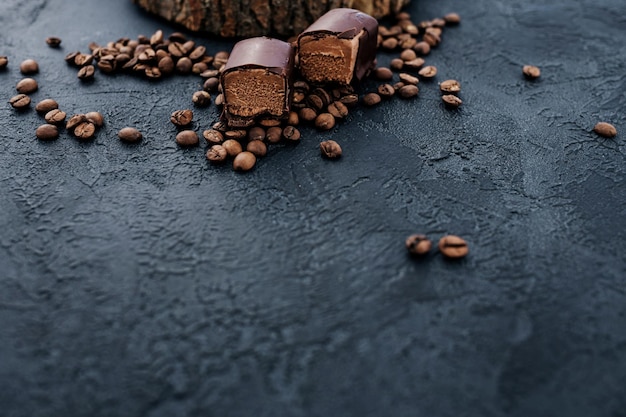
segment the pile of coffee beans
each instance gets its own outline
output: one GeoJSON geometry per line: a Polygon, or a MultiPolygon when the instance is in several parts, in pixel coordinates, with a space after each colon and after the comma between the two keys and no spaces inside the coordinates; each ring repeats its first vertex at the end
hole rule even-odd
{"type": "MultiPolygon", "coordinates": [[[[443,256],[449,259],[460,259],[468,255],[469,251],[469,246],[463,238],[455,235],[446,235],[441,237],[438,243],[438,250],[443,256]]],[[[417,257],[423,258],[431,251],[432,243],[430,239],[425,234],[413,234],[406,238],[405,245],[410,255],[417,257]]]]}

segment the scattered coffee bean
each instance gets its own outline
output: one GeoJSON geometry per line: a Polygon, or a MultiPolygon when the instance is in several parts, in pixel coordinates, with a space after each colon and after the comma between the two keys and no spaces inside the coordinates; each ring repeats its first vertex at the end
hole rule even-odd
{"type": "Polygon", "coordinates": [[[398,46],[398,42],[397,38],[391,37],[389,37],[382,42],[381,47],[387,50],[393,50],[398,46]]]}
{"type": "Polygon", "coordinates": [[[390,68],[393,70],[397,71],[401,71],[404,65],[404,61],[402,59],[398,58],[395,58],[390,61],[390,68]]]}
{"type": "Polygon", "coordinates": [[[393,77],[393,73],[390,68],[384,67],[379,67],[374,70],[374,75],[376,79],[383,81],[391,80],[393,77]]]}
{"type": "Polygon", "coordinates": [[[282,128],[278,126],[274,127],[271,127],[267,129],[266,133],[266,137],[265,137],[268,143],[279,143],[282,138],[282,128]]]}
{"type": "Polygon", "coordinates": [[[15,109],[21,110],[26,108],[30,105],[31,101],[30,97],[28,95],[24,94],[18,94],[10,99],[9,102],[15,109]]]}
{"type": "Polygon", "coordinates": [[[262,140],[251,140],[253,141],[249,141],[246,147],[246,150],[252,153],[257,157],[262,157],[266,155],[267,153],[267,147],[265,144],[262,140]]]}
{"type": "Polygon", "coordinates": [[[417,42],[412,48],[417,54],[421,56],[425,56],[429,54],[431,50],[431,49],[430,45],[426,42],[422,41],[421,42],[417,42]]]}
{"type": "Polygon", "coordinates": [[[256,159],[255,155],[251,152],[247,151],[243,151],[236,156],[233,162],[233,166],[234,170],[239,171],[248,171],[252,169],[256,163],[256,159]]]}
{"type": "Polygon", "coordinates": [[[423,36],[423,41],[427,43],[432,49],[432,47],[436,47],[440,42],[441,41],[440,37],[431,32],[426,32],[423,36]]]}
{"type": "Polygon", "coordinates": [[[93,61],[93,55],[80,53],[74,57],[74,64],[79,67],[81,67],[87,65],[91,65],[93,61]]]}
{"type": "Polygon", "coordinates": [[[208,92],[216,92],[219,84],[219,78],[215,77],[211,77],[211,78],[206,79],[204,83],[203,84],[203,89],[208,92]]]}
{"type": "Polygon", "coordinates": [[[456,13],[448,13],[450,14],[446,14],[443,18],[446,23],[450,25],[454,25],[459,24],[461,20],[460,16],[456,13]]]}
{"type": "Polygon", "coordinates": [[[405,85],[398,90],[398,94],[403,98],[405,99],[412,98],[417,96],[419,92],[419,88],[415,85],[414,85],[408,84],[410,85],[405,85]]]}
{"type": "Polygon", "coordinates": [[[336,121],[333,115],[329,113],[321,113],[316,118],[314,123],[316,128],[320,130],[328,130],[332,129],[335,125],[336,121]]]}
{"type": "Polygon", "coordinates": [[[349,94],[340,98],[339,102],[340,101],[348,107],[353,107],[357,105],[359,101],[359,98],[357,94],[349,94]]]}
{"type": "Polygon", "coordinates": [[[241,129],[239,130],[228,130],[224,132],[224,135],[225,139],[233,139],[240,140],[246,137],[248,135],[247,134],[246,130],[241,129]]]}
{"type": "Polygon", "coordinates": [[[126,127],[121,129],[118,133],[118,137],[125,142],[134,143],[140,141],[143,137],[142,133],[138,129],[131,127],[126,127]]]}
{"type": "Polygon", "coordinates": [[[381,102],[381,98],[379,94],[375,93],[367,93],[363,98],[363,103],[367,106],[373,106],[378,104],[381,102]]]}
{"type": "Polygon", "coordinates": [[[56,37],[48,37],[46,40],[47,45],[51,47],[52,48],[57,48],[61,45],[62,41],[60,38],[56,37]]]}
{"type": "Polygon", "coordinates": [[[460,83],[456,80],[446,80],[440,83],[440,90],[445,93],[454,94],[455,94],[461,91],[461,87],[460,83]]]}
{"type": "Polygon", "coordinates": [[[195,146],[199,144],[199,138],[196,132],[192,130],[183,130],[177,134],[175,139],[177,144],[184,147],[195,146]]]}
{"type": "Polygon", "coordinates": [[[102,127],[104,123],[104,119],[101,113],[96,111],[92,111],[85,114],[85,116],[86,120],[92,123],[97,127],[102,127]]]}
{"type": "Polygon", "coordinates": [[[76,114],[71,117],[70,118],[66,124],[66,129],[70,131],[74,129],[80,124],[87,121],[85,114],[76,114]]]}
{"type": "Polygon", "coordinates": [[[401,88],[406,85],[403,81],[399,81],[399,82],[393,84],[393,87],[396,92],[400,90],[400,88],[401,88]]]}
{"type": "Polygon", "coordinates": [[[208,144],[210,145],[223,143],[224,139],[224,137],[222,133],[214,129],[203,130],[203,136],[208,144]]]}
{"type": "Polygon", "coordinates": [[[66,113],[58,109],[53,109],[51,110],[45,114],[44,118],[47,123],[57,125],[62,125],[65,121],[66,117],[66,113]]]}
{"type": "Polygon", "coordinates": [[[379,86],[378,85],[377,91],[380,96],[384,98],[388,98],[392,97],[395,93],[395,91],[394,87],[390,84],[383,84],[379,86]]]}
{"type": "Polygon", "coordinates": [[[342,150],[340,146],[336,141],[332,140],[327,140],[320,143],[320,149],[322,156],[331,159],[335,159],[341,157],[342,153],[342,150]]]}
{"type": "Polygon", "coordinates": [[[524,65],[522,71],[523,69],[523,73],[527,78],[532,79],[536,79],[540,77],[541,72],[539,68],[535,66],[529,65],[524,65]]]}
{"type": "Polygon", "coordinates": [[[212,127],[214,129],[223,133],[224,132],[229,129],[226,123],[222,121],[217,121],[219,122],[214,123],[212,127]]]}
{"type": "Polygon", "coordinates": [[[162,75],[169,75],[173,73],[175,68],[175,64],[173,60],[170,56],[167,56],[159,60],[157,66],[162,75]]]}
{"type": "Polygon", "coordinates": [[[94,136],[96,128],[94,124],[88,121],[84,121],[76,126],[73,131],[74,136],[82,140],[86,140],[90,139],[94,136]]]}
{"type": "Polygon", "coordinates": [[[400,55],[400,59],[403,61],[411,61],[417,58],[417,55],[415,51],[411,49],[404,49],[400,55]]]}
{"type": "Polygon", "coordinates": [[[266,135],[265,129],[259,126],[256,126],[251,128],[248,132],[248,139],[251,141],[261,141],[265,139],[265,135],[266,135]]]}
{"type": "Polygon", "coordinates": [[[419,256],[423,256],[427,254],[431,250],[432,246],[432,242],[425,235],[421,234],[415,234],[410,236],[406,238],[405,244],[407,249],[411,255],[419,256]]]}
{"type": "Polygon", "coordinates": [[[216,106],[222,106],[224,102],[224,97],[221,93],[217,95],[215,101],[216,106]]]}
{"type": "Polygon", "coordinates": [[[457,236],[453,235],[449,235],[442,237],[439,241],[438,246],[440,251],[445,257],[453,259],[458,259],[466,256],[469,252],[469,248],[467,242],[463,239],[457,236]]]}
{"type": "Polygon", "coordinates": [[[287,124],[290,125],[295,126],[299,125],[299,121],[300,121],[298,112],[292,111],[289,114],[287,121],[287,124]]]}
{"type": "Polygon", "coordinates": [[[423,58],[417,58],[409,61],[405,61],[403,65],[403,69],[406,70],[416,71],[420,69],[424,64],[425,62],[423,58]]]}
{"type": "Polygon", "coordinates": [[[54,109],[58,109],[58,104],[55,100],[51,99],[44,99],[42,100],[36,104],[35,109],[38,113],[43,114],[44,114],[54,109]]]}
{"type": "Polygon", "coordinates": [[[20,70],[22,74],[26,75],[35,74],[39,72],[39,68],[38,64],[35,60],[31,59],[27,59],[23,61],[22,61],[20,65],[20,70]]]}
{"type": "Polygon", "coordinates": [[[434,66],[427,66],[423,68],[417,73],[422,77],[425,78],[432,78],[436,76],[437,72],[437,68],[434,66]]]}
{"type": "Polygon", "coordinates": [[[305,107],[299,110],[299,118],[304,121],[306,122],[310,122],[314,121],[317,116],[317,113],[313,108],[305,107]]]}
{"type": "Polygon", "coordinates": [[[211,102],[211,98],[210,94],[206,91],[202,90],[194,92],[192,97],[192,101],[194,105],[200,107],[204,107],[208,106],[211,102]]]}
{"type": "Polygon", "coordinates": [[[175,126],[182,127],[187,126],[192,123],[193,119],[193,112],[188,109],[183,110],[179,110],[175,111],[171,114],[170,120],[175,126]]]}
{"type": "Polygon", "coordinates": [[[6,56],[0,56],[0,70],[5,70],[8,65],[8,57],[6,56]]]}
{"type": "Polygon", "coordinates": [[[82,80],[88,80],[93,79],[95,72],[95,67],[92,65],[87,65],[80,68],[77,74],[77,77],[82,80]]]}
{"type": "Polygon", "coordinates": [[[411,85],[417,85],[419,82],[419,78],[418,78],[407,73],[400,73],[399,75],[399,79],[406,85],[410,84],[411,85]]]}
{"type": "Polygon", "coordinates": [[[462,100],[458,97],[455,95],[451,94],[447,94],[442,96],[442,100],[446,106],[453,108],[457,108],[462,104],[462,100]]]}
{"type": "Polygon", "coordinates": [[[272,118],[263,118],[265,119],[260,119],[258,122],[260,126],[266,127],[270,127],[279,126],[283,123],[280,119],[272,118]]]}
{"type": "Polygon", "coordinates": [[[75,59],[80,53],[79,51],[69,52],[65,57],[65,60],[68,64],[73,65],[74,65],[75,59]]]}
{"type": "MultiPolygon", "coordinates": [[[[293,126],[286,126],[282,131],[282,136],[287,140],[292,142],[296,142],[300,140],[301,136],[300,131],[296,128],[293,126]]],[[[334,123],[334,117],[333,119],[333,125],[334,123]]]]}
{"type": "Polygon", "coordinates": [[[36,80],[32,78],[24,78],[19,81],[16,86],[16,91],[17,89],[18,93],[25,94],[30,94],[38,90],[38,84],[36,80]]]}
{"type": "Polygon", "coordinates": [[[315,94],[310,94],[306,99],[307,104],[312,108],[317,111],[319,111],[324,108],[325,105],[323,99],[319,96],[315,94]]]}
{"type": "Polygon", "coordinates": [[[348,116],[348,109],[346,105],[339,101],[334,101],[328,105],[327,110],[334,118],[338,119],[342,119],[348,116]]]}
{"type": "Polygon", "coordinates": [[[243,151],[241,144],[241,143],[236,140],[232,139],[228,139],[223,142],[222,145],[226,150],[229,157],[234,157],[236,156],[243,151]]]}
{"type": "Polygon", "coordinates": [[[191,73],[192,65],[193,67],[193,62],[187,57],[181,57],[177,62],[175,66],[177,72],[184,75],[191,73]]]}
{"type": "Polygon", "coordinates": [[[226,150],[222,145],[217,144],[212,146],[207,152],[206,155],[207,160],[213,163],[220,163],[224,162],[227,158],[228,154],[226,150]]]}
{"type": "Polygon", "coordinates": [[[617,134],[617,130],[614,125],[611,124],[606,122],[600,122],[595,125],[594,129],[594,132],[603,137],[610,138],[614,138],[617,134]]]}
{"type": "Polygon", "coordinates": [[[45,124],[38,127],[35,132],[38,139],[46,141],[51,140],[58,138],[59,134],[57,126],[50,124],[45,124]]]}

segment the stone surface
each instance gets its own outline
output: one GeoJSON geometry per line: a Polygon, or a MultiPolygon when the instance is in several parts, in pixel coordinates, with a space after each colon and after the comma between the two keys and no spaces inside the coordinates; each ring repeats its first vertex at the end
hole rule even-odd
{"type": "MultiPolygon", "coordinates": [[[[624,85],[623,0],[555,0],[548,5],[539,0],[414,1],[409,11],[419,20],[459,11],[463,20],[459,27],[444,30],[443,42],[426,60],[440,71],[434,83],[420,85],[420,96],[413,101],[389,100],[374,108],[358,108],[331,133],[303,127],[299,146],[273,146],[252,172],[243,175],[205,161],[205,146],[179,150],[169,116],[174,109],[188,108],[201,80],[194,77],[176,77],[156,83],[127,76],[97,75],[91,84],[82,84],[62,57],[90,43],[177,29],[144,13],[127,0],[84,0],[78,8],[68,0],[5,0],[0,4],[1,54],[9,57],[9,69],[0,73],[0,121],[0,414],[4,417],[109,416],[443,416],[518,417],[537,416],[624,417],[626,412],[626,213],[624,137],[606,140],[591,132],[596,121],[609,121],[622,132],[626,123],[624,85]],[[53,97],[67,114],[101,111],[106,122],[91,142],[78,142],[64,130],[53,143],[38,142],[33,132],[43,122],[33,109],[19,114],[6,103],[20,77],[18,64],[29,57],[41,64],[34,101],[53,97]],[[433,240],[452,232],[470,243],[470,255],[460,262],[446,262],[439,254],[417,261],[407,254],[403,240],[412,233],[427,233],[433,240]],[[459,79],[464,105],[456,112],[443,108],[436,80],[459,79]],[[336,139],[344,151],[339,161],[319,157],[319,141],[336,139]],[[134,125],[145,135],[141,143],[128,145],[116,139],[118,129],[134,125]],[[519,68],[528,62],[543,69],[540,80],[526,81],[519,68]],[[44,41],[50,35],[64,39],[60,50],[50,49],[44,41]]],[[[195,111],[194,130],[209,129],[219,114],[213,105],[195,111]]],[[[213,53],[232,45],[216,39],[198,39],[213,53]]],[[[392,56],[378,57],[385,66],[392,56]]]]}

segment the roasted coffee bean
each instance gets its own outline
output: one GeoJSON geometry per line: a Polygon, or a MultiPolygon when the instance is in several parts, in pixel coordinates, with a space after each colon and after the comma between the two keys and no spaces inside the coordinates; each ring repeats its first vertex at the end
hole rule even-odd
{"type": "Polygon", "coordinates": [[[66,62],[71,65],[74,65],[74,61],[76,56],[80,54],[80,52],[79,51],[75,51],[67,54],[64,59],[65,59],[66,62]]]}
{"type": "Polygon", "coordinates": [[[74,57],[74,64],[79,67],[81,67],[87,65],[91,65],[93,61],[93,55],[80,53],[74,57]]]}
{"type": "Polygon", "coordinates": [[[183,110],[178,110],[173,112],[170,117],[170,121],[176,126],[181,127],[187,126],[192,123],[193,119],[193,112],[188,109],[183,110]]]}
{"type": "Polygon", "coordinates": [[[262,126],[267,128],[270,127],[279,126],[283,123],[280,119],[274,118],[265,118],[258,120],[258,124],[262,126]]]}
{"type": "Polygon", "coordinates": [[[381,97],[386,98],[392,97],[395,93],[395,91],[394,87],[390,84],[383,84],[378,86],[377,91],[378,93],[381,97]]]}
{"type": "Polygon", "coordinates": [[[56,37],[48,37],[46,40],[46,44],[52,48],[57,48],[61,45],[62,41],[60,38],[56,37]]]}
{"type": "Polygon", "coordinates": [[[306,101],[309,106],[317,111],[319,111],[325,107],[324,104],[323,99],[319,96],[315,94],[310,94],[306,99],[306,101]]]}
{"type": "Polygon", "coordinates": [[[334,101],[328,105],[327,110],[331,115],[337,119],[342,119],[348,116],[348,109],[345,104],[339,101],[334,101]]]}
{"type": "Polygon", "coordinates": [[[310,88],[309,84],[305,81],[301,80],[296,80],[298,81],[295,81],[293,86],[294,90],[300,91],[306,93],[308,93],[310,89],[310,88]]]}
{"type": "Polygon", "coordinates": [[[435,18],[431,20],[431,23],[433,27],[438,28],[444,27],[446,24],[446,20],[442,18],[435,18]]]}
{"type": "Polygon", "coordinates": [[[174,32],[168,36],[168,39],[172,42],[178,42],[182,44],[183,43],[187,41],[187,40],[186,36],[182,33],[178,32],[174,32]]]}
{"type": "Polygon", "coordinates": [[[16,88],[17,92],[23,94],[30,94],[38,90],[38,84],[36,80],[32,78],[24,78],[17,83],[16,88]]]}
{"type": "Polygon", "coordinates": [[[137,57],[139,62],[148,64],[149,63],[153,63],[156,59],[156,52],[151,48],[145,48],[137,57]]]}
{"type": "Polygon", "coordinates": [[[215,77],[211,77],[211,78],[206,79],[204,83],[203,84],[203,89],[208,92],[216,92],[219,84],[219,78],[215,77]]]}
{"type": "Polygon", "coordinates": [[[226,140],[233,139],[240,140],[246,138],[247,134],[247,131],[242,129],[237,129],[239,130],[228,130],[224,132],[224,137],[226,140]]]}
{"type": "Polygon", "coordinates": [[[46,124],[39,126],[36,130],[35,134],[38,139],[47,141],[52,140],[58,138],[59,134],[57,126],[50,124],[46,124]]]}
{"type": "Polygon", "coordinates": [[[216,106],[222,106],[224,103],[224,97],[221,93],[216,96],[215,101],[216,106]]]}
{"type": "Polygon", "coordinates": [[[321,113],[316,118],[314,123],[316,128],[322,130],[328,130],[332,129],[335,125],[336,121],[333,115],[329,113],[321,113]]]}
{"type": "Polygon", "coordinates": [[[79,124],[74,128],[73,132],[74,136],[82,140],[86,140],[90,139],[94,136],[96,128],[94,124],[88,121],[86,121],[79,124]]]}
{"type": "Polygon", "coordinates": [[[415,97],[417,96],[419,92],[419,88],[415,85],[414,85],[408,84],[410,85],[405,85],[398,90],[398,92],[399,96],[406,99],[415,97]]]}
{"type": "Polygon", "coordinates": [[[182,47],[185,52],[185,55],[189,55],[193,50],[195,47],[195,42],[192,40],[187,40],[187,41],[183,43],[182,47]]]}
{"type": "Polygon", "coordinates": [[[357,105],[359,101],[359,98],[357,94],[349,94],[342,97],[341,97],[339,101],[341,102],[349,108],[357,105]]]}
{"type": "Polygon", "coordinates": [[[332,140],[327,140],[320,143],[320,150],[323,157],[331,159],[336,159],[342,156],[342,150],[340,146],[336,141],[332,140]]]}
{"type": "Polygon", "coordinates": [[[427,254],[431,250],[432,246],[432,242],[425,235],[421,234],[415,234],[408,237],[405,242],[406,247],[408,251],[411,255],[418,256],[423,256],[427,254]]]}
{"type": "Polygon", "coordinates": [[[193,64],[192,69],[192,73],[198,75],[202,73],[206,70],[207,70],[208,66],[206,63],[202,62],[197,62],[193,64]]]}
{"type": "Polygon", "coordinates": [[[27,59],[23,61],[22,61],[20,65],[20,70],[22,74],[27,75],[34,74],[39,72],[39,66],[37,62],[35,60],[31,59],[27,59]]]}
{"type": "Polygon", "coordinates": [[[265,143],[261,140],[251,140],[253,141],[249,141],[246,147],[246,150],[252,153],[257,157],[262,157],[266,155],[267,153],[267,147],[265,143]]]}
{"type": "Polygon", "coordinates": [[[192,130],[183,130],[177,134],[175,139],[177,144],[181,146],[195,146],[199,144],[199,138],[196,132],[192,130]]]}
{"type": "Polygon", "coordinates": [[[222,133],[217,130],[213,129],[208,129],[203,131],[203,136],[208,144],[210,145],[215,144],[219,144],[223,143],[224,139],[224,137],[222,133]]]}
{"type": "Polygon", "coordinates": [[[363,98],[363,103],[367,106],[373,106],[378,104],[381,102],[381,98],[379,94],[375,93],[367,93],[363,98]]]}
{"type": "Polygon", "coordinates": [[[408,85],[403,82],[404,81],[400,81],[393,84],[393,87],[396,92],[400,90],[400,89],[406,85],[408,85]]]}
{"type": "Polygon", "coordinates": [[[256,156],[251,152],[247,151],[243,151],[237,155],[234,159],[233,163],[233,167],[235,171],[241,171],[243,172],[251,170],[255,166],[256,162],[256,156]]]}
{"type": "Polygon", "coordinates": [[[455,95],[449,94],[447,94],[442,96],[442,100],[445,105],[451,108],[457,108],[462,105],[462,100],[455,95]]]}
{"type": "Polygon", "coordinates": [[[404,39],[399,42],[399,44],[400,48],[405,49],[411,49],[417,44],[417,40],[415,38],[409,37],[406,39],[404,39]]]}
{"type": "Polygon", "coordinates": [[[185,75],[191,73],[192,65],[193,67],[193,62],[187,57],[181,57],[176,64],[176,71],[181,74],[185,75]]]}
{"type": "Polygon", "coordinates": [[[77,77],[82,80],[86,80],[91,79],[94,77],[95,71],[95,67],[92,65],[88,65],[80,68],[77,74],[77,77]]]}
{"type": "Polygon", "coordinates": [[[403,61],[410,61],[417,58],[417,55],[415,51],[411,49],[404,49],[400,55],[400,59],[403,61]]]}
{"type": "Polygon", "coordinates": [[[121,140],[125,142],[134,143],[140,141],[143,137],[142,133],[137,129],[133,127],[125,127],[118,132],[118,136],[121,140]]]}
{"type": "Polygon", "coordinates": [[[404,62],[403,69],[407,70],[411,70],[415,71],[420,69],[424,64],[425,62],[423,58],[418,57],[412,60],[404,62]]]}
{"type": "Polygon", "coordinates": [[[58,109],[52,109],[45,114],[44,118],[47,123],[51,124],[60,125],[64,123],[66,118],[66,113],[58,109]]]}
{"type": "Polygon", "coordinates": [[[168,45],[168,51],[171,55],[172,56],[176,58],[180,58],[184,56],[185,54],[184,47],[183,49],[183,44],[179,42],[173,42],[168,45]]]}
{"type": "Polygon", "coordinates": [[[76,114],[71,117],[70,118],[66,124],[66,129],[70,131],[74,129],[80,124],[87,121],[85,114],[76,114]]]}
{"type": "Polygon", "coordinates": [[[451,80],[446,80],[440,83],[440,90],[445,93],[454,94],[458,93],[461,89],[461,85],[460,84],[457,80],[451,80]]]}
{"type": "Polygon", "coordinates": [[[217,52],[214,56],[213,67],[218,70],[222,68],[226,63],[227,62],[229,57],[229,53],[225,51],[219,51],[221,52],[217,52]]]}
{"type": "Polygon", "coordinates": [[[294,91],[292,94],[292,102],[293,104],[297,104],[301,103],[305,101],[307,97],[305,93],[300,91],[294,91]]]}
{"type": "Polygon", "coordinates": [[[524,65],[523,68],[523,73],[527,78],[532,79],[536,79],[540,77],[541,72],[539,68],[535,66],[529,65],[524,65]]]}
{"type": "Polygon", "coordinates": [[[104,119],[101,113],[96,111],[92,111],[85,114],[86,120],[92,123],[97,127],[102,127],[104,124],[104,119]]]}
{"type": "Polygon", "coordinates": [[[435,77],[437,73],[437,68],[434,66],[427,66],[423,68],[417,73],[421,76],[421,77],[429,79],[435,77]]]}
{"type": "Polygon", "coordinates": [[[383,49],[390,50],[394,50],[398,45],[398,40],[394,37],[389,37],[382,42],[381,46],[383,49]]]}
{"type": "Polygon", "coordinates": [[[203,90],[199,90],[201,91],[196,91],[192,96],[192,101],[194,105],[200,107],[204,107],[208,106],[211,102],[211,97],[209,93],[203,90]]]}
{"type": "Polygon", "coordinates": [[[298,112],[292,111],[291,110],[288,116],[287,123],[289,125],[295,126],[299,125],[299,116],[298,112]]]}
{"type": "Polygon", "coordinates": [[[393,77],[393,73],[390,68],[384,67],[377,67],[374,71],[374,77],[379,80],[384,81],[391,80],[393,77]]]}
{"type": "Polygon", "coordinates": [[[302,120],[306,122],[310,122],[314,121],[317,116],[317,112],[312,108],[308,107],[305,107],[299,110],[299,118],[302,120]]]}
{"type": "Polygon", "coordinates": [[[218,121],[212,125],[212,128],[222,133],[229,129],[226,123],[222,121],[218,121]]]}
{"type": "MultiPolygon", "coordinates": [[[[299,130],[293,126],[286,126],[282,131],[282,136],[287,140],[293,142],[299,141],[301,137],[301,134],[299,130]]],[[[333,119],[333,125],[334,123],[334,117],[333,119]]]]}
{"type": "Polygon", "coordinates": [[[157,66],[160,71],[162,75],[169,75],[173,73],[174,71],[175,66],[174,62],[171,57],[167,56],[158,61],[158,62],[157,66]]]}
{"type": "Polygon", "coordinates": [[[31,101],[31,100],[29,96],[25,94],[18,94],[10,99],[9,102],[13,108],[20,110],[26,108],[30,105],[31,101]]]}
{"type": "Polygon", "coordinates": [[[206,157],[211,163],[220,163],[224,162],[227,158],[228,154],[225,148],[222,145],[216,144],[207,150],[206,157]]]}
{"type": "Polygon", "coordinates": [[[58,109],[58,104],[55,100],[51,99],[46,99],[42,100],[36,104],[35,109],[38,113],[43,114],[44,114],[54,109],[58,109]]]}
{"type": "Polygon", "coordinates": [[[210,69],[200,74],[201,77],[206,78],[214,78],[219,77],[219,70],[215,69],[210,69]]]}
{"type": "Polygon", "coordinates": [[[162,74],[158,67],[151,66],[147,66],[144,70],[144,74],[147,78],[152,79],[160,79],[162,76],[162,74]]]}
{"type": "Polygon", "coordinates": [[[406,85],[417,85],[419,82],[419,78],[418,78],[407,73],[400,73],[399,76],[400,81],[401,81],[406,85]]]}
{"type": "Polygon", "coordinates": [[[259,126],[256,126],[251,128],[248,132],[248,139],[251,141],[261,141],[265,139],[265,133],[266,135],[265,129],[259,126]]]}
{"type": "Polygon", "coordinates": [[[395,58],[390,61],[390,68],[393,70],[398,71],[402,70],[404,63],[405,62],[401,59],[399,58],[395,58]]]}
{"type": "Polygon", "coordinates": [[[150,44],[154,46],[162,43],[164,39],[163,31],[161,30],[157,30],[150,38],[150,44]]]}
{"type": "MultiPolygon", "coordinates": [[[[139,65],[139,61],[138,61],[137,57],[133,57],[128,61],[124,64],[122,66],[122,70],[131,70],[135,68],[135,66],[139,65]]],[[[118,64],[117,61],[111,63],[109,60],[108,65],[113,69],[114,69],[118,68],[118,64]]],[[[96,65],[100,68],[100,62],[96,65]]],[[[172,64],[172,72],[173,70],[173,62],[172,64]]]]}
{"type": "Polygon", "coordinates": [[[234,157],[236,156],[243,151],[242,147],[240,142],[234,139],[226,139],[222,144],[222,145],[227,152],[228,156],[230,157],[234,157]]]}
{"type": "Polygon", "coordinates": [[[0,56],[0,70],[5,70],[8,65],[8,57],[6,56],[0,56]]]}
{"type": "Polygon", "coordinates": [[[430,48],[435,47],[439,44],[441,40],[440,37],[439,37],[432,33],[426,32],[423,36],[423,41],[429,44],[430,48]]]}
{"type": "MultiPolygon", "coordinates": [[[[105,73],[109,74],[114,72],[116,68],[116,62],[112,59],[106,59],[102,58],[102,59],[98,61],[97,65],[98,69],[104,73],[105,73]]],[[[131,62],[129,61],[130,62],[125,65],[127,65],[131,62]]]]}
{"type": "Polygon", "coordinates": [[[421,56],[425,56],[429,54],[431,50],[431,46],[426,42],[422,41],[421,42],[417,42],[412,48],[417,54],[421,56]]]}
{"type": "Polygon", "coordinates": [[[197,46],[196,48],[192,50],[189,54],[189,58],[194,61],[196,61],[200,59],[205,55],[206,51],[206,47],[202,46],[197,46]]]}
{"type": "Polygon", "coordinates": [[[137,41],[140,43],[138,44],[148,44],[150,43],[150,39],[144,35],[140,35],[137,37],[137,41]]]}
{"type": "Polygon", "coordinates": [[[448,235],[441,238],[438,245],[440,251],[446,258],[456,259],[464,257],[469,253],[469,248],[467,242],[463,239],[457,236],[453,235],[448,235]]]}
{"type": "Polygon", "coordinates": [[[603,137],[609,138],[613,138],[617,135],[617,131],[614,125],[611,124],[606,122],[600,122],[595,125],[594,129],[594,132],[603,137]]]}
{"type": "Polygon", "coordinates": [[[446,14],[443,19],[444,19],[445,22],[450,25],[454,25],[459,24],[461,20],[460,16],[456,13],[448,13],[450,14],[446,14]]]}
{"type": "Polygon", "coordinates": [[[266,141],[269,143],[279,143],[282,138],[282,128],[278,126],[274,127],[271,127],[267,129],[266,134],[266,141]]]}

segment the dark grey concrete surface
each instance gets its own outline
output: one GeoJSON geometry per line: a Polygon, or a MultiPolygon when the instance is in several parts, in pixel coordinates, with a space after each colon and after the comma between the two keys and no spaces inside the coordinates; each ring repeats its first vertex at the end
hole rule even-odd
{"type": "MultiPolygon", "coordinates": [[[[374,109],[360,109],[329,134],[303,128],[303,141],[296,147],[277,146],[252,172],[242,175],[226,167],[212,167],[204,159],[205,147],[178,149],[168,114],[188,106],[200,80],[181,76],[157,84],[127,76],[98,76],[92,84],[81,84],[62,58],[68,52],[122,37],[179,29],[145,14],[127,0],[3,0],[0,5],[0,54],[9,56],[9,67],[0,78],[0,218],[0,417],[78,416],[332,416],[626,417],[626,110],[626,6],[623,0],[536,0],[414,1],[409,10],[417,21],[459,11],[463,24],[444,31],[444,42],[426,61],[439,67],[438,81],[454,77],[462,82],[463,108],[454,113],[441,107],[436,83],[422,83],[418,100],[393,100],[374,109]],[[19,114],[6,103],[20,78],[18,63],[28,57],[40,61],[39,88],[32,100],[54,97],[68,113],[101,110],[107,123],[92,143],[79,143],[64,131],[56,142],[42,143],[33,134],[42,119],[32,110],[19,114]],[[447,262],[437,253],[420,262],[406,256],[404,238],[417,231],[437,239],[446,232],[464,236],[471,245],[471,255],[460,262],[447,262]],[[336,163],[319,158],[318,142],[329,137],[341,143],[345,156],[336,163]],[[121,144],[115,133],[127,124],[140,128],[146,137],[138,146],[121,144]],[[601,120],[613,123],[620,132],[615,139],[601,139],[590,131],[601,120]],[[535,83],[523,79],[520,67],[528,63],[540,66],[544,73],[535,83]],[[49,49],[43,40],[52,34],[64,39],[61,50],[49,49]]],[[[195,130],[207,129],[217,117],[216,107],[196,111],[195,130]]],[[[213,53],[233,43],[197,37],[213,53]]]]}

